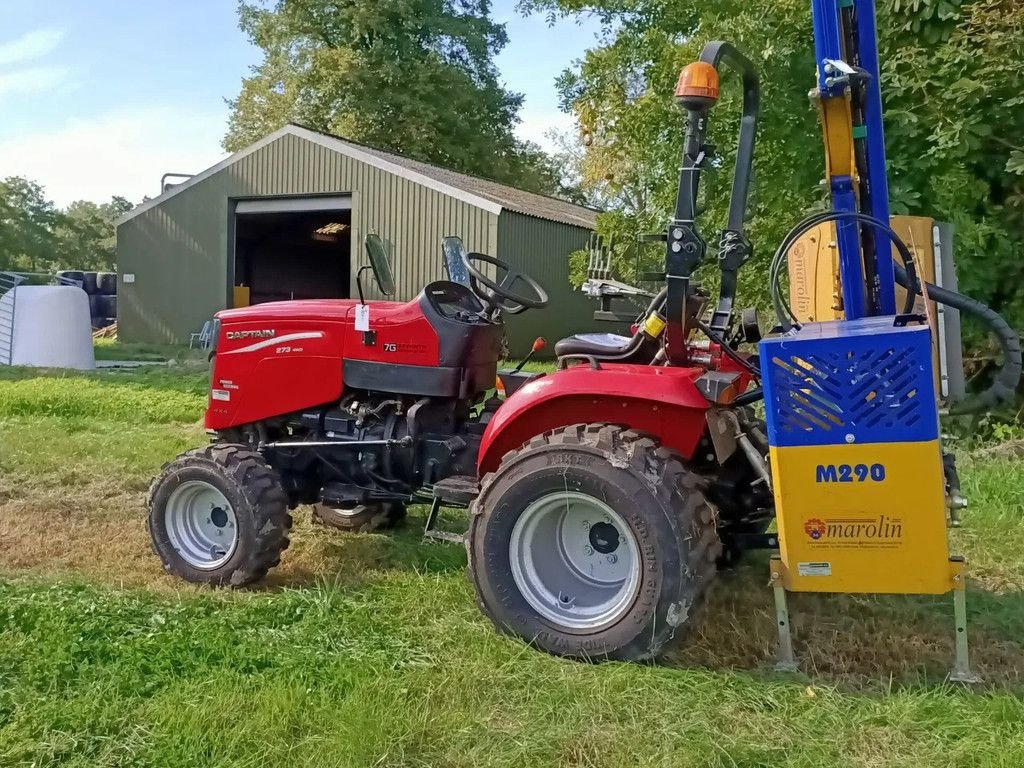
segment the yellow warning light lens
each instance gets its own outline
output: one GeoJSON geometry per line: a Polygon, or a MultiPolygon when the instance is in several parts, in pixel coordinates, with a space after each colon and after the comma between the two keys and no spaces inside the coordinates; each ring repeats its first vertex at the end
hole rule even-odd
{"type": "Polygon", "coordinates": [[[501,378],[497,376],[496,380],[495,385],[496,392],[498,396],[503,397],[506,395],[506,392],[504,384],[501,378]]]}
{"type": "Polygon", "coordinates": [[[666,326],[666,322],[654,311],[645,321],[643,327],[644,332],[649,336],[653,338],[658,338],[666,326]]]}
{"type": "Polygon", "coordinates": [[[682,99],[700,98],[714,102],[718,100],[719,94],[719,76],[714,66],[706,62],[699,61],[690,64],[683,68],[679,77],[675,92],[676,97],[682,99]]]}

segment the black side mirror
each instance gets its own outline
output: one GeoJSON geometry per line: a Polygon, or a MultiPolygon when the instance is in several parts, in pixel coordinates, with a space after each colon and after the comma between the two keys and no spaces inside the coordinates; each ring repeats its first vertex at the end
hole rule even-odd
{"type": "Polygon", "coordinates": [[[393,274],[383,242],[377,234],[371,234],[366,237],[365,243],[371,266],[380,292],[388,296],[394,295],[396,288],[393,274]]]}

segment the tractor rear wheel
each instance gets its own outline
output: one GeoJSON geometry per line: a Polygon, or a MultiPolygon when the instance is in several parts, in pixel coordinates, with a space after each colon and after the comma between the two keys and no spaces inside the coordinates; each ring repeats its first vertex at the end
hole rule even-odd
{"type": "Polygon", "coordinates": [[[662,654],[691,628],[715,573],[715,561],[721,551],[714,510],[706,500],[697,474],[687,471],[678,457],[648,436],[611,424],[574,425],[535,438],[519,450],[505,455],[497,472],[484,477],[481,494],[473,504],[469,536],[470,570],[480,608],[499,628],[556,655],[590,659],[649,660],[662,654]]]}
{"type": "Polygon", "coordinates": [[[280,562],[281,553],[288,547],[291,524],[287,498],[278,475],[259,454],[236,444],[219,443],[187,452],[165,466],[151,484],[148,500],[148,526],[154,550],[161,560],[165,570],[190,582],[222,586],[240,586],[257,581],[280,562]]]}
{"type": "Polygon", "coordinates": [[[350,506],[342,507],[320,503],[315,504],[313,508],[313,522],[325,525],[345,531],[364,533],[394,528],[407,516],[405,506],[398,502],[383,502],[370,504],[354,504],[350,506]]]}

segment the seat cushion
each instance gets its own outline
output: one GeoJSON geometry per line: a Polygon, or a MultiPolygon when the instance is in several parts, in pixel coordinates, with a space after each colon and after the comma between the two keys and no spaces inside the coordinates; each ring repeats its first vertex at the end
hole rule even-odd
{"type": "Polygon", "coordinates": [[[614,355],[624,352],[632,340],[631,337],[609,333],[585,333],[575,335],[558,341],[555,346],[555,354],[559,357],[569,355],[593,355],[597,356],[614,355]]]}

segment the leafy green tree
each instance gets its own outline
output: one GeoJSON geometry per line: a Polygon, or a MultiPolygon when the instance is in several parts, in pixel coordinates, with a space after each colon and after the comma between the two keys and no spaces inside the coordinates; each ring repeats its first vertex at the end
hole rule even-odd
{"type": "Polygon", "coordinates": [[[21,177],[8,177],[0,181],[0,270],[43,271],[51,268],[57,257],[57,243],[53,230],[57,215],[54,204],[46,199],[42,186],[21,177]]]}
{"type": "MultiPolygon", "coordinates": [[[[613,211],[600,221],[601,233],[617,242],[624,273],[633,259],[632,233],[663,228],[674,201],[682,133],[681,117],[671,96],[678,73],[710,39],[729,39],[746,52],[761,70],[763,99],[750,230],[758,254],[740,278],[745,300],[763,299],[768,257],[786,231],[803,213],[824,203],[821,134],[806,95],[814,80],[814,62],[809,0],[776,0],[772,2],[668,0],[526,0],[525,10],[596,15],[606,24],[602,42],[558,80],[564,107],[576,114],[585,147],[581,182],[586,192],[599,191],[611,200],[613,211]]],[[[1016,0],[877,0],[890,187],[894,212],[930,216],[957,224],[958,266],[962,288],[1007,315],[1020,328],[1024,323],[1024,135],[1024,5],[1016,0]]],[[[724,220],[738,117],[739,84],[723,79],[723,98],[712,114],[712,141],[718,146],[721,168],[709,181],[704,231],[710,235],[724,220]]]]}
{"type": "Polygon", "coordinates": [[[73,202],[58,216],[55,232],[59,245],[59,261],[62,266],[79,269],[110,271],[116,267],[116,220],[133,207],[124,197],[115,196],[107,203],[100,204],[83,200],[73,202]]]}
{"type": "Polygon", "coordinates": [[[243,0],[239,7],[240,27],[263,52],[263,60],[243,82],[241,92],[231,103],[232,113],[224,146],[235,151],[291,121],[453,169],[546,192],[558,192],[558,172],[536,146],[518,141],[513,132],[523,97],[502,88],[493,59],[507,41],[504,27],[490,19],[490,0],[378,0],[371,2],[324,0],[243,0]]]}

